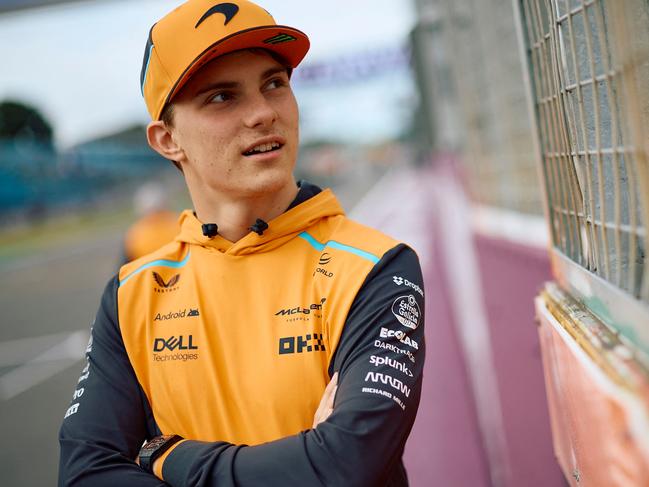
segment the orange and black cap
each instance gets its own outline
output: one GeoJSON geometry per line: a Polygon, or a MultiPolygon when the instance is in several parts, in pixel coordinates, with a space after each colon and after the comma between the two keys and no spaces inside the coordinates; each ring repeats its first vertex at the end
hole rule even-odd
{"type": "Polygon", "coordinates": [[[200,67],[217,57],[242,49],[261,48],[274,52],[287,62],[291,68],[297,67],[309,50],[310,43],[306,34],[294,28],[275,24],[275,20],[266,10],[247,0],[235,0],[231,2],[220,2],[212,0],[189,0],[165,16],[151,28],[145,50],[140,80],[142,92],[148,110],[153,120],[159,120],[164,108],[187,81],[200,67]]]}

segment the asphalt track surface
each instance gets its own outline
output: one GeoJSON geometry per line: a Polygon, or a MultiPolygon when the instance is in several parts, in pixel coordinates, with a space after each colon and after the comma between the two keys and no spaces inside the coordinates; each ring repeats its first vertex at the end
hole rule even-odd
{"type": "Polygon", "coordinates": [[[5,442],[0,458],[1,486],[53,486],[57,484],[58,458],[58,430],[73,393],[76,382],[82,368],[82,356],[90,327],[98,306],[102,290],[108,280],[118,269],[121,232],[114,229],[65,246],[60,245],[39,253],[0,264],[0,308],[2,315],[0,330],[0,426],[5,442]]]}

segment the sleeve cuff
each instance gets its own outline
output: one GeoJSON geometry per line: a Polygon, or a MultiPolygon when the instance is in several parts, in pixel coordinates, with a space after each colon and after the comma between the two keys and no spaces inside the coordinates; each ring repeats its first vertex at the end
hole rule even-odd
{"type": "Polygon", "coordinates": [[[156,477],[162,480],[166,480],[163,477],[163,468],[165,461],[170,454],[180,445],[189,440],[181,440],[172,446],[159,457],[155,461],[153,467],[153,472],[156,477]]]}

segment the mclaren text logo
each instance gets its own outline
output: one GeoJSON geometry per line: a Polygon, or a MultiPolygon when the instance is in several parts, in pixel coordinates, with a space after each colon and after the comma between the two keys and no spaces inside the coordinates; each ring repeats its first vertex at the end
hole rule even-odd
{"type": "Polygon", "coordinates": [[[174,275],[167,281],[164,280],[161,275],[154,271],[152,273],[154,280],[158,287],[154,290],[159,293],[164,293],[174,291],[179,288],[177,285],[180,279],[180,275],[178,274],[174,275]]]}
{"type": "Polygon", "coordinates": [[[382,327],[380,333],[380,338],[389,338],[394,337],[398,339],[402,343],[416,350],[419,350],[418,344],[415,340],[409,337],[403,332],[399,330],[397,331],[392,330],[382,327]]]}
{"type": "Polygon", "coordinates": [[[308,334],[304,336],[297,336],[283,337],[279,339],[279,353],[280,355],[310,352],[326,351],[325,345],[323,339],[323,335],[315,333],[313,334],[308,334]]]}
{"type": "Polygon", "coordinates": [[[299,306],[292,308],[283,309],[276,312],[274,316],[288,316],[298,314],[303,314],[308,315],[314,312],[321,311],[324,303],[326,302],[326,298],[322,298],[319,303],[312,304],[307,307],[303,307],[299,306]]]}
{"type": "Polygon", "coordinates": [[[422,288],[418,285],[400,276],[393,276],[393,281],[396,285],[400,286],[404,285],[407,287],[409,287],[418,293],[423,297],[424,297],[424,292],[422,288]]]}

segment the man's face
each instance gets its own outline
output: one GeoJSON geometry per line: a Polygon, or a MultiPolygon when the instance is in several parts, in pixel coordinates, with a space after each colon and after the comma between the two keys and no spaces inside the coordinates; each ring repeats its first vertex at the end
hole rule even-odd
{"type": "Polygon", "coordinates": [[[276,191],[288,184],[293,184],[293,173],[298,149],[298,110],[285,67],[263,51],[239,51],[219,58],[202,67],[189,81],[174,99],[174,122],[171,131],[173,139],[182,150],[181,164],[191,193],[207,191],[230,197],[254,197],[276,191]]]}

